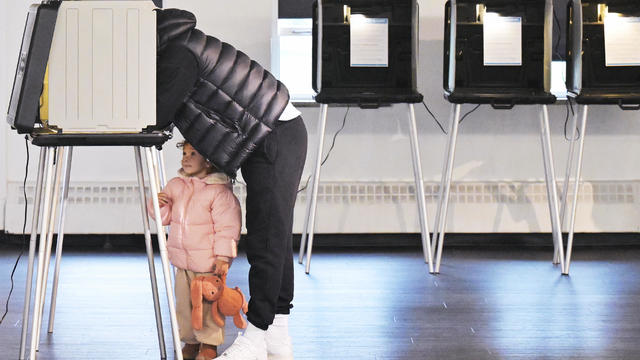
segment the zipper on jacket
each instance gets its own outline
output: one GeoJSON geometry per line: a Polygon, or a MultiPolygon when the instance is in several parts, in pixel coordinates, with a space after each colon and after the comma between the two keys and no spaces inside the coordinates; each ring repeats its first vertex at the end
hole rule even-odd
{"type": "Polygon", "coordinates": [[[208,118],[230,131],[241,135],[244,139],[245,135],[240,127],[237,123],[233,122],[226,121],[226,118],[198,103],[192,100],[188,100],[192,105],[204,114],[208,118]]]}
{"type": "MultiPolygon", "coordinates": [[[[181,238],[182,242],[182,248],[186,253],[186,246],[184,245],[186,225],[187,224],[188,216],[187,210],[191,201],[193,197],[195,187],[191,179],[187,178],[189,179],[185,179],[185,182],[187,186],[191,185],[190,193],[186,202],[182,210],[183,210],[184,218],[181,224],[181,230],[182,234],[181,238]]],[[[188,266],[188,257],[186,260],[188,266]]]]}

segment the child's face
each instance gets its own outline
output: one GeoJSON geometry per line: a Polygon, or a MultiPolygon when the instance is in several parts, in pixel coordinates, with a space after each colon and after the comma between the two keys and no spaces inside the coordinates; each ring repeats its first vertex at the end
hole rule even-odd
{"type": "Polygon", "coordinates": [[[207,175],[208,165],[206,159],[201,155],[189,144],[185,144],[183,147],[183,154],[181,164],[184,171],[188,176],[195,176],[201,178],[207,175]]]}

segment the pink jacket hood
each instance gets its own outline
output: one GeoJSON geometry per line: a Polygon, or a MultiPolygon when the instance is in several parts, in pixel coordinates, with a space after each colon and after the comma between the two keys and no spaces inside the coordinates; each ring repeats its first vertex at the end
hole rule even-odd
{"type": "MultiPolygon", "coordinates": [[[[178,177],[172,178],[163,190],[170,199],[169,203],[160,208],[163,225],[170,225],[169,237],[167,247],[170,260],[174,266],[196,272],[210,272],[217,257],[222,257],[229,261],[237,256],[237,244],[240,238],[241,226],[241,211],[239,201],[233,193],[229,177],[222,173],[211,174],[202,179],[195,177],[188,177],[181,168],[178,177]]],[[[153,207],[149,206],[149,212],[153,217],[153,207]]]]}

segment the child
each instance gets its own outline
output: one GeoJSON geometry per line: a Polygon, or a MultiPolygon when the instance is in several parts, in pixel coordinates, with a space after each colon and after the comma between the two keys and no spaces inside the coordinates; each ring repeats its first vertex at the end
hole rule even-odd
{"type": "MultiPolygon", "coordinates": [[[[226,275],[232,259],[237,256],[237,245],[241,230],[241,211],[239,202],[233,193],[229,177],[219,171],[187,142],[179,144],[183,152],[179,176],[170,180],[158,197],[163,225],[171,225],[167,246],[170,261],[176,267],[175,284],[176,306],[177,317],[181,340],[185,343],[182,351],[184,359],[209,360],[217,357],[217,346],[224,342],[224,329],[217,326],[211,318],[211,306],[204,306],[203,317],[203,329],[197,330],[192,329],[191,320],[190,284],[195,277],[215,274],[226,275]]],[[[152,206],[149,210],[153,218],[152,206]]]]}

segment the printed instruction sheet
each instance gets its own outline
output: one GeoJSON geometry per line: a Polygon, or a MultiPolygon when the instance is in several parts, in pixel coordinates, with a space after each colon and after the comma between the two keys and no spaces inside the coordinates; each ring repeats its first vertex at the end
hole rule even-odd
{"type": "Polygon", "coordinates": [[[605,54],[606,66],[640,66],[640,48],[638,41],[640,38],[640,17],[624,17],[616,13],[608,13],[605,18],[604,30],[605,38],[605,54]]]}
{"type": "Polygon", "coordinates": [[[483,44],[484,66],[522,66],[522,18],[518,17],[509,17],[501,16],[497,13],[485,13],[483,23],[483,44]]]}
{"type": "Polygon", "coordinates": [[[353,14],[350,18],[350,63],[351,67],[388,67],[388,51],[389,33],[388,29],[389,21],[387,18],[368,18],[363,15],[357,14],[353,14]]]}

